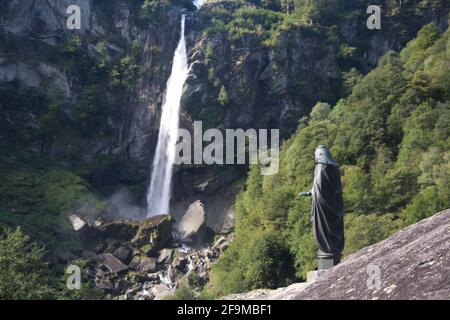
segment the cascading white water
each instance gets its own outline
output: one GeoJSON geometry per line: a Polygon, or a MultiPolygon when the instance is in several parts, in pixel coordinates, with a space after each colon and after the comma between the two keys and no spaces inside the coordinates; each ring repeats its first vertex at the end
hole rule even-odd
{"type": "Polygon", "coordinates": [[[182,95],[182,90],[188,74],[188,66],[184,32],[185,30],[185,15],[183,15],[181,21],[181,35],[180,40],[174,55],[171,75],[168,81],[164,98],[157,146],[154,158],[151,181],[147,196],[148,209],[147,210],[147,218],[159,214],[169,214],[170,193],[173,166],[175,158],[176,144],[178,137],[179,115],[180,103],[182,95]]]}
{"type": "Polygon", "coordinates": [[[197,8],[199,8],[207,1],[205,0],[194,0],[193,3],[197,8]]]}

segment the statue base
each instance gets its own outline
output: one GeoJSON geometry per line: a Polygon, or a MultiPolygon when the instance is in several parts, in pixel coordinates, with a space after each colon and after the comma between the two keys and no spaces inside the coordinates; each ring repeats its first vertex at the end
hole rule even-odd
{"type": "Polygon", "coordinates": [[[326,273],[326,270],[316,270],[314,271],[308,271],[307,274],[307,283],[312,283],[319,279],[322,276],[326,273]]]}
{"type": "Polygon", "coordinates": [[[325,253],[321,251],[319,251],[317,262],[318,264],[318,270],[326,270],[331,268],[339,263],[340,261],[341,255],[337,256],[332,254],[325,253]]]}

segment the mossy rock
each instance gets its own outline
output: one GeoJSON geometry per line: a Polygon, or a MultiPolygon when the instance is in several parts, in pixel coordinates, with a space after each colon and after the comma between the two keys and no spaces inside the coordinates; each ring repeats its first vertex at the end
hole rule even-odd
{"type": "Polygon", "coordinates": [[[77,214],[86,221],[91,222],[103,212],[105,204],[90,188],[88,182],[63,168],[52,166],[44,165],[38,160],[19,161],[0,156],[0,198],[0,224],[12,228],[16,226],[21,226],[25,232],[33,238],[52,250],[78,249],[81,245],[67,218],[69,214],[77,214]]]}
{"type": "Polygon", "coordinates": [[[146,251],[146,254],[170,245],[172,238],[173,220],[171,216],[167,215],[160,215],[141,221],[122,219],[116,220],[104,223],[98,228],[100,232],[98,235],[104,239],[113,239],[130,243],[135,247],[140,248],[146,251]]]}

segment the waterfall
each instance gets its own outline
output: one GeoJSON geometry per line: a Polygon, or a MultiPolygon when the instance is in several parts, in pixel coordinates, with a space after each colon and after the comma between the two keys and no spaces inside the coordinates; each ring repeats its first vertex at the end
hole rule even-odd
{"type": "Polygon", "coordinates": [[[198,9],[207,1],[205,0],[194,0],[193,3],[198,9]]]}
{"type": "Polygon", "coordinates": [[[147,214],[147,218],[159,214],[169,214],[170,191],[173,165],[175,158],[176,145],[178,137],[179,115],[180,104],[183,86],[187,77],[188,71],[187,57],[184,32],[185,30],[185,15],[183,15],[181,21],[181,34],[179,43],[174,54],[172,69],[171,74],[167,83],[162,109],[161,119],[157,146],[153,163],[153,167],[150,185],[147,195],[147,201],[148,205],[147,214]]]}

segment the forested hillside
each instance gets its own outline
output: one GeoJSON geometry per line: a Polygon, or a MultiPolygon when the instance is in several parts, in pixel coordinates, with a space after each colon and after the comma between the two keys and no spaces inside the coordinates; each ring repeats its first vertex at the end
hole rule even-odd
{"type": "Polygon", "coordinates": [[[122,217],[145,220],[148,207],[147,195],[159,133],[164,98],[181,29],[181,21],[185,21],[186,58],[190,70],[182,89],[179,117],[180,127],[191,130],[194,121],[203,121],[203,129],[279,129],[282,142],[280,174],[263,178],[258,167],[201,164],[174,166],[169,214],[178,223],[193,203],[204,210],[202,229],[208,229],[208,239],[225,237],[224,254],[212,270],[212,280],[208,283],[212,261],[200,282],[199,274],[191,272],[191,283],[180,285],[177,297],[210,297],[262,287],[276,288],[304,278],[315,266],[315,249],[310,226],[310,201],[296,195],[311,188],[314,165],[313,150],[319,144],[328,144],[341,166],[346,214],[346,255],[386,237],[402,227],[448,207],[450,203],[450,124],[450,33],[448,29],[448,0],[371,1],[382,8],[382,28],[369,31],[366,0],[210,0],[198,9],[191,0],[9,0],[0,2],[0,299],[66,299],[123,298],[128,289],[154,280],[156,286],[172,270],[177,270],[170,289],[174,289],[188,271],[186,254],[180,242],[154,252],[106,236],[95,249],[86,235],[75,229],[70,218],[75,215],[89,227],[122,217]],[[97,257],[104,254],[121,256],[129,272],[104,274],[97,257]],[[80,291],[67,291],[65,269],[72,263],[80,265],[85,281],[80,291]],[[78,3],[82,14],[80,31],[67,29],[67,5],[78,3]],[[149,279],[139,260],[145,261],[158,279],[149,279]],[[154,262],[168,248],[171,257],[154,262]],[[132,257],[138,256],[139,263],[132,266],[132,257]],[[225,251],[235,230],[232,246],[225,251]]]}
{"type": "Polygon", "coordinates": [[[310,214],[311,206],[309,201],[298,197],[298,192],[311,190],[314,166],[314,148],[320,144],[328,144],[341,167],[345,204],[346,242],[345,255],[385,238],[401,227],[413,223],[450,206],[450,29],[441,36],[433,24],[429,24],[420,31],[416,39],[412,41],[398,54],[390,51],[379,61],[378,66],[355,84],[350,95],[333,106],[318,102],[308,117],[301,119],[297,133],[284,144],[281,154],[279,175],[264,177],[259,174],[259,168],[255,166],[250,171],[244,192],[240,194],[237,203],[237,220],[235,240],[213,269],[213,277],[208,291],[213,295],[219,295],[262,287],[274,288],[288,284],[298,278],[304,278],[307,270],[314,270],[316,253],[311,231],[310,214]]]}

